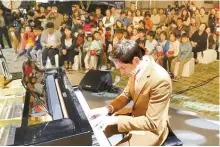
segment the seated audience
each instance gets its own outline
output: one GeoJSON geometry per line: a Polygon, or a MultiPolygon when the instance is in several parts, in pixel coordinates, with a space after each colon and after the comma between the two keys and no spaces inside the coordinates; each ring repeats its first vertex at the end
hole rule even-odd
{"type": "Polygon", "coordinates": [[[178,62],[180,62],[177,74],[175,77],[174,81],[179,81],[181,77],[183,70],[184,65],[189,61],[191,60],[192,56],[192,47],[188,37],[186,34],[183,34],[181,37],[181,42],[180,44],[178,56],[173,59],[171,65],[171,71],[172,75],[174,72],[175,64],[178,62]]]}

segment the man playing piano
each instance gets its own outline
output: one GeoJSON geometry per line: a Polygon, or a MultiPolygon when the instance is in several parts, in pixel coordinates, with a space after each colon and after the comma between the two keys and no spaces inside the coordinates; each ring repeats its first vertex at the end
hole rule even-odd
{"type": "Polygon", "coordinates": [[[120,69],[121,74],[130,76],[127,86],[121,94],[113,100],[107,106],[91,110],[89,115],[92,125],[94,129],[101,129],[105,130],[106,137],[109,137],[115,134],[125,134],[125,137],[116,145],[135,146],[151,146],[155,145],[158,146],[163,144],[167,137],[169,132],[168,127],[168,113],[170,100],[170,96],[172,91],[172,85],[171,80],[168,74],[162,67],[155,63],[151,57],[147,56],[142,57],[142,53],[138,46],[137,42],[130,40],[123,40],[117,44],[115,48],[111,53],[110,57],[116,66],[116,68],[120,69]],[[133,105],[132,108],[123,108],[131,101],[133,101],[133,105]]]}

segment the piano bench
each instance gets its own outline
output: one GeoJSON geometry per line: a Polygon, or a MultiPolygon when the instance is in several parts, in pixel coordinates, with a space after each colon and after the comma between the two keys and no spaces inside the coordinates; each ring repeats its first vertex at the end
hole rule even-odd
{"type": "Polygon", "coordinates": [[[183,146],[183,142],[177,138],[177,137],[169,127],[169,133],[167,138],[163,144],[161,145],[164,146],[183,146]]]}

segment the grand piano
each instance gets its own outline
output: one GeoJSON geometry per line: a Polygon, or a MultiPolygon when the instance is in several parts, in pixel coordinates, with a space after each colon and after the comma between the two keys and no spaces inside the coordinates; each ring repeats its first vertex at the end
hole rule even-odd
{"type": "Polygon", "coordinates": [[[11,142],[10,145],[34,145],[73,146],[109,146],[111,145],[102,130],[94,130],[91,126],[87,115],[90,109],[81,91],[80,87],[76,86],[72,86],[65,73],[61,68],[54,69],[40,70],[35,64],[28,60],[23,66],[23,77],[22,82],[27,91],[25,99],[23,113],[21,127],[12,128],[14,136],[14,138],[7,142],[11,142]],[[36,106],[40,106],[41,114],[40,116],[35,116],[32,109],[38,107],[36,106]]]}

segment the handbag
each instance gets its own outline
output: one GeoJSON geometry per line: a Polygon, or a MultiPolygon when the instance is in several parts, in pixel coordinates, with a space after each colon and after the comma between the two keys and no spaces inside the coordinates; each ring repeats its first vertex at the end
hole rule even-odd
{"type": "Polygon", "coordinates": [[[96,50],[90,50],[90,55],[92,56],[96,55],[96,50]]]}

